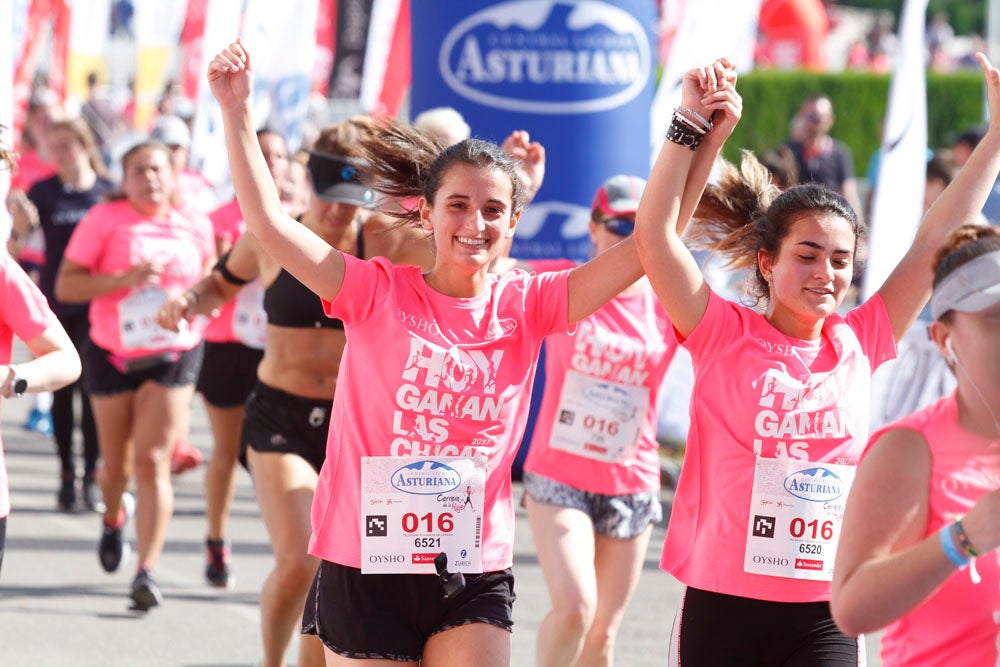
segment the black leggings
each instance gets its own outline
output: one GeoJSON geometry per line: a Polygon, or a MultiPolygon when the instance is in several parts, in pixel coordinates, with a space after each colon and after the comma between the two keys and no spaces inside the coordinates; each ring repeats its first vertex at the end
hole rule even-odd
{"type": "MultiPolygon", "coordinates": [[[[95,472],[99,455],[99,448],[96,427],[88,394],[85,390],[82,381],[78,381],[53,392],[53,401],[51,411],[54,435],[63,475],[75,475],[76,469],[73,453],[73,438],[75,426],[74,397],[79,393],[81,406],[80,425],[83,443],[84,474],[91,477],[95,472]]],[[[69,335],[77,350],[82,350],[89,339],[88,311],[84,308],[82,311],[59,315],[58,319],[69,335]]]]}
{"type": "Polygon", "coordinates": [[[0,518],[0,569],[2,569],[3,558],[4,554],[6,538],[6,529],[7,517],[2,517],[4,518],[0,518]]]}
{"type": "Polygon", "coordinates": [[[716,667],[722,665],[746,667],[857,667],[865,665],[863,638],[846,637],[834,624],[827,602],[790,603],[765,601],[716,593],[688,587],[684,594],[671,639],[669,664],[684,667],[716,667]]]}

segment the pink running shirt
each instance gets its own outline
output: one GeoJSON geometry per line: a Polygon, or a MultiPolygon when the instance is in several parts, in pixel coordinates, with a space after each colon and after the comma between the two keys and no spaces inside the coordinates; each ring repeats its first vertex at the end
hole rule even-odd
{"type": "MultiPolygon", "coordinates": [[[[975,567],[983,581],[975,584],[969,567],[957,571],[930,597],[909,613],[886,628],[881,640],[881,656],[884,667],[929,667],[941,665],[997,665],[1000,640],[1000,552],[994,551],[975,559],[975,567]]],[[[876,432],[872,437],[870,447],[877,447],[877,439],[889,429],[904,428],[919,432],[928,444],[932,455],[932,473],[929,494],[929,512],[925,536],[932,535],[969,511],[979,498],[1000,487],[1000,440],[985,438],[963,430],[959,427],[956,397],[954,393],[876,432]]]]}
{"type": "Polygon", "coordinates": [[[321,470],[312,508],[312,534],[308,552],[324,560],[355,568],[361,568],[360,501],[362,456],[467,455],[484,452],[488,458],[482,533],[482,563],[484,571],[502,570],[512,564],[514,516],[510,469],[528,417],[532,381],[542,340],[547,334],[568,329],[568,271],[532,276],[520,271],[488,276],[484,293],[469,299],[447,297],[428,287],[418,267],[393,265],[382,256],[366,261],[345,254],[346,269],[343,286],[334,302],[323,302],[328,315],[344,321],[347,337],[330,423],[326,460],[321,470]],[[433,427],[424,438],[417,434],[421,420],[433,427]]]}
{"type": "Polygon", "coordinates": [[[827,316],[819,341],[804,341],[784,336],[754,310],[725,300],[713,292],[702,320],[683,344],[691,353],[695,377],[690,410],[691,421],[682,469],[672,508],[660,565],[684,584],[708,591],[762,600],[785,602],[826,601],[830,594],[830,582],[746,573],[744,563],[757,450],[763,458],[857,465],[867,440],[871,372],[897,353],[892,328],[882,300],[877,294],[845,317],[827,316]]]}
{"type": "MultiPolygon", "coordinates": [[[[188,288],[203,276],[205,265],[216,255],[211,224],[205,217],[172,209],[166,218],[148,218],[141,215],[125,200],[116,200],[93,207],[75,228],[64,256],[97,274],[102,274],[125,270],[147,261],[156,261],[164,267],[159,287],[172,296],[188,288]]],[[[90,305],[91,338],[98,346],[128,359],[166,350],[184,350],[194,348],[200,340],[200,334],[193,331],[174,344],[155,347],[126,347],[121,335],[119,306],[124,300],[137,294],[140,288],[118,290],[93,299],[90,305]]]]}
{"type": "MultiPolygon", "coordinates": [[[[58,321],[49,308],[46,298],[39,289],[16,263],[5,253],[0,253],[0,339],[0,365],[8,365],[11,360],[14,335],[23,341],[32,340],[58,321]]],[[[0,518],[6,517],[10,512],[9,486],[2,444],[0,439],[0,518]]]]}
{"type": "Polygon", "coordinates": [[[673,326],[647,280],[642,278],[639,290],[620,294],[603,307],[579,323],[574,333],[555,333],[546,338],[545,388],[524,469],[587,492],[611,495],[658,492],[660,485],[660,464],[656,437],[658,397],[664,375],[677,347],[676,339],[668,334],[673,326]],[[572,429],[581,427],[584,420],[591,422],[584,427],[588,435],[603,437],[608,444],[619,444],[618,437],[633,424],[639,427],[636,450],[623,459],[603,455],[601,443],[589,444],[589,450],[597,452],[593,457],[579,454],[569,446],[551,446],[554,428],[563,436],[558,439],[574,438],[572,429]],[[603,410],[586,415],[578,409],[582,404],[570,394],[573,385],[563,388],[568,373],[577,373],[576,378],[597,378],[603,382],[600,386],[587,381],[591,391],[606,387],[600,398],[613,394],[621,397],[628,406],[617,405],[621,420],[603,421],[608,412],[603,410]],[[635,386],[643,389],[647,397],[644,406],[634,402],[635,386]]]}

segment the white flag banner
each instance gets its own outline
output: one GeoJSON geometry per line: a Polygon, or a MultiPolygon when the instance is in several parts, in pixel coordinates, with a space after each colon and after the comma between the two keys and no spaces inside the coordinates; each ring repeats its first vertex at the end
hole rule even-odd
{"type": "Polygon", "coordinates": [[[198,93],[192,140],[191,165],[222,190],[226,190],[230,180],[220,110],[210,91],[206,80],[208,64],[216,54],[241,35],[251,53],[251,62],[254,72],[254,96],[252,102],[254,118],[261,127],[265,125],[283,135],[293,151],[301,143],[311,87],[311,76],[316,56],[315,31],[319,0],[288,0],[278,3],[267,0],[209,0],[206,12],[198,93]]]}
{"type": "Polygon", "coordinates": [[[870,222],[869,250],[862,285],[862,298],[866,299],[878,290],[902,258],[914,238],[923,214],[923,198],[926,180],[927,146],[927,117],[925,65],[925,16],[928,0],[905,0],[899,26],[899,51],[889,90],[889,99],[882,140],[880,165],[869,218],[870,222]]]}
{"type": "Polygon", "coordinates": [[[753,69],[753,54],[760,11],[761,0],[716,0],[712,2],[689,0],[664,0],[661,15],[679,19],[651,110],[650,165],[654,161],[669,125],[674,107],[680,105],[682,80],[685,73],[692,68],[710,63],[720,57],[725,56],[735,63],[738,73],[753,69]]]}

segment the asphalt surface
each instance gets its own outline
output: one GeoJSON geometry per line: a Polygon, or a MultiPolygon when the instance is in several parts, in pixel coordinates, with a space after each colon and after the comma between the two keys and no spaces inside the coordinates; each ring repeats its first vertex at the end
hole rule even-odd
{"type": "MultiPolygon", "coordinates": [[[[0,575],[0,667],[97,666],[249,667],[260,659],[259,589],[272,564],[269,540],[258,513],[249,476],[241,469],[231,522],[235,587],[225,592],[209,587],[203,579],[205,523],[203,497],[203,467],[175,477],[176,508],[157,575],[165,599],[163,605],[144,614],[130,611],[127,596],[135,559],[113,575],[101,570],[95,553],[101,519],[94,513],[65,514],[55,511],[59,469],[54,444],[48,437],[22,429],[31,399],[3,400],[0,424],[9,473],[13,510],[8,520],[6,553],[0,575]]],[[[655,526],[638,587],[624,620],[616,651],[616,664],[622,667],[665,665],[667,643],[681,585],[657,566],[665,526],[655,526]]],[[[515,557],[516,594],[512,665],[533,666],[536,631],[550,604],[523,509],[518,509],[515,557]]],[[[194,399],[191,440],[208,458],[212,439],[200,398],[194,399]]],[[[869,640],[869,665],[878,665],[876,640],[869,640]]],[[[295,665],[296,649],[294,642],[288,653],[288,665],[295,665]]],[[[669,514],[670,491],[661,494],[669,514]]],[[[134,541],[134,526],[130,524],[126,534],[134,541]]]]}

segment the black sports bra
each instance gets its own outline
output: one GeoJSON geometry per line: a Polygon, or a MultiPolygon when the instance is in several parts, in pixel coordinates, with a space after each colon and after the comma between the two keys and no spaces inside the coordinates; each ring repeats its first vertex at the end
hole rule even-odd
{"type": "MultiPolygon", "coordinates": [[[[342,330],[344,326],[341,320],[326,316],[320,298],[284,269],[281,269],[275,280],[265,289],[263,304],[268,324],[291,328],[325,328],[342,330]]],[[[357,224],[358,242],[358,256],[364,258],[364,238],[360,221],[357,224]]]]}

